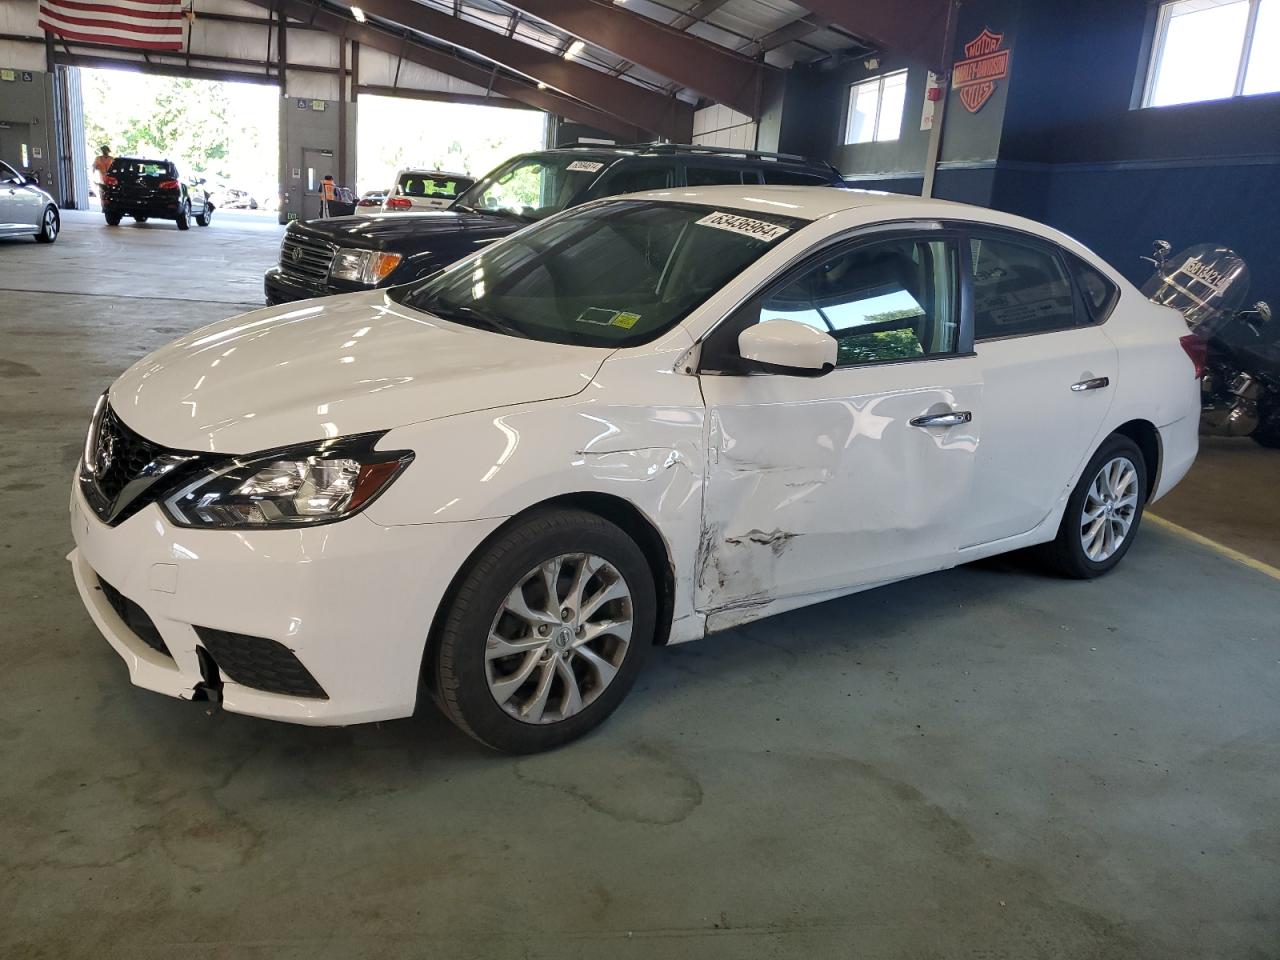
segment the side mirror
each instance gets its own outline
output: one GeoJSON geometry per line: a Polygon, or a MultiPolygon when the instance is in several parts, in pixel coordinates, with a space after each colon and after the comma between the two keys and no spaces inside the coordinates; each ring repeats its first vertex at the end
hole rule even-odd
{"type": "Polygon", "coordinates": [[[1156,240],[1153,244],[1153,256],[1140,258],[1150,263],[1158,269],[1163,266],[1172,251],[1172,244],[1166,240],[1156,240]]]}
{"type": "Polygon", "coordinates": [[[1260,322],[1265,324],[1270,322],[1272,318],[1272,310],[1268,302],[1259,300],[1254,304],[1252,310],[1257,315],[1260,322]]]}
{"type": "Polygon", "coordinates": [[[800,376],[822,376],[835,368],[838,347],[835,339],[827,333],[795,321],[778,318],[764,321],[750,326],[739,335],[738,344],[741,357],[753,363],[766,372],[800,376]]]}

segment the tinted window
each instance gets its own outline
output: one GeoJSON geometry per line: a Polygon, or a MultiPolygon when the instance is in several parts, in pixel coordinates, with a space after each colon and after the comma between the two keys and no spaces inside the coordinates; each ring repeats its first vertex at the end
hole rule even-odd
{"type": "Polygon", "coordinates": [[[459,199],[461,205],[482,211],[508,213],[527,220],[537,220],[559,212],[569,206],[596,178],[606,165],[604,161],[572,155],[551,154],[519,157],[497,168],[463,193],[459,199]]]}
{"type": "Polygon", "coordinates": [[[430,198],[438,197],[451,199],[471,184],[472,180],[454,177],[425,175],[414,173],[406,173],[400,177],[396,192],[400,195],[413,197],[430,198]]]}
{"type": "Polygon", "coordinates": [[[1111,280],[1076,256],[1067,254],[1068,263],[1089,314],[1088,320],[1095,323],[1100,323],[1106,320],[1119,297],[1119,289],[1111,280]]]}
{"type": "Polygon", "coordinates": [[[624,163],[609,174],[601,188],[597,188],[601,196],[638,192],[654,189],[663,189],[673,186],[673,167],[664,165],[629,165],[624,163]]]}
{"type": "Polygon", "coordinates": [[[699,206],[640,200],[614,200],[578,209],[515,234],[421,283],[390,294],[408,305],[453,321],[544,341],[614,347],[646,342],[670,327],[803,222],[770,214],[717,211],[699,206]]]}
{"type": "Polygon", "coordinates": [[[176,166],[165,161],[156,161],[125,158],[118,158],[110,164],[109,173],[116,176],[177,178],[176,166]]]}
{"type": "Polygon", "coordinates": [[[974,305],[975,339],[979,340],[1062,330],[1077,325],[1072,287],[1059,257],[1047,248],[1004,238],[973,237],[971,241],[974,305]]]}
{"type": "Polygon", "coordinates": [[[955,246],[948,241],[905,238],[859,244],[836,252],[765,296],[759,307],[759,320],[790,319],[831,334],[838,343],[838,367],[955,353],[958,335],[955,246]]]}
{"type": "Polygon", "coordinates": [[[7,163],[0,162],[0,182],[17,181],[21,178],[7,163]]]}
{"type": "Polygon", "coordinates": [[[822,186],[831,185],[831,178],[813,173],[809,173],[781,168],[777,169],[765,166],[761,171],[766,184],[779,185],[787,185],[822,186]]]}
{"type": "Polygon", "coordinates": [[[756,184],[760,182],[759,173],[755,170],[717,166],[706,166],[686,165],[686,180],[688,186],[737,185],[745,183],[756,184]]]}

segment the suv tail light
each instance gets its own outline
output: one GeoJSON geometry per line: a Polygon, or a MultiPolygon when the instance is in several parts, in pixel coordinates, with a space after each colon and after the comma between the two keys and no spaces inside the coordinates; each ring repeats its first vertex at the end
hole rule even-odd
{"type": "Polygon", "coordinates": [[[407,209],[411,209],[413,205],[411,200],[403,197],[392,197],[387,199],[386,204],[389,209],[396,209],[400,210],[407,209]]]}
{"type": "Polygon", "coordinates": [[[174,179],[168,179],[160,182],[158,188],[164,190],[178,190],[180,185],[178,180],[174,179]]]}
{"type": "Polygon", "coordinates": [[[1208,343],[1192,333],[1180,338],[1180,344],[1193,363],[1196,379],[1202,379],[1204,375],[1208,351],[1208,343]]]}
{"type": "Polygon", "coordinates": [[[109,175],[104,175],[103,180],[103,186],[114,186],[118,185],[118,181],[116,177],[109,175]]]}

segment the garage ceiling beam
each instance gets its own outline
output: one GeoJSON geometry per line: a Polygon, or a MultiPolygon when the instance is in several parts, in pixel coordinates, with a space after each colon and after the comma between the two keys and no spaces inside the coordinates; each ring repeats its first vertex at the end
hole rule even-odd
{"type": "Polygon", "coordinates": [[[759,111],[759,95],[768,67],[748,57],[649,18],[597,0],[505,0],[510,6],[550,24],[580,39],[610,51],[742,113],[755,117],[759,111]]]}
{"type": "Polygon", "coordinates": [[[940,72],[948,60],[945,48],[945,36],[952,0],[917,0],[907,3],[896,0],[798,0],[801,6],[882,50],[891,51],[940,72]]]}
{"type": "Polygon", "coordinates": [[[743,48],[743,52],[752,55],[761,55],[791,42],[796,41],[831,26],[830,22],[813,14],[809,14],[778,28],[743,48]]]}
{"type": "Polygon", "coordinates": [[[685,13],[679,15],[671,22],[670,26],[675,29],[684,30],[693,25],[701,22],[728,2],[728,0],[701,0],[685,13]]]}
{"type": "Polygon", "coordinates": [[[344,36],[361,44],[410,61],[482,88],[491,88],[493,92],[528,105],[610,133],[628,143],[645,139],[645,131],[618,118],[549,89],[540,90],[532,84],[500,74],[495,76],[489,68],[471,63],[420,42],[370,24],[360,24],[351,19],[321,10],[302,0],[248,0],[256,5],[268,9],[277,9],[295,20],[309,22],[337,36],[344,36]]]}
{"type": "Polygon", "coordinates": [[[366,13],[466,50],[580,100],[653,134],[674,140],[687,141],[692,135],[692,106],[676,98],[654,92],[519,40],[508,38],[501,33],[408,0],[362,0],[362,9],[366,13]]]}

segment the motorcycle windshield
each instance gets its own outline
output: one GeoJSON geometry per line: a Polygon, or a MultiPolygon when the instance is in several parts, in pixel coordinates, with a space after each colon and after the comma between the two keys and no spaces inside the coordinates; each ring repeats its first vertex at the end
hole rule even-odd
{"type": "Polygon", "coordinates": [[[1191,330],[1204,339],[1211,339],[1233,320],[1249,292],[1249,270],[1243,259],[1229,248],[1208,244],[1199,244],[1191,247],[1168,259],[1142,288],[1143,294],[1154,303],[1175,308],[1183,314],[1191,330]]]}

